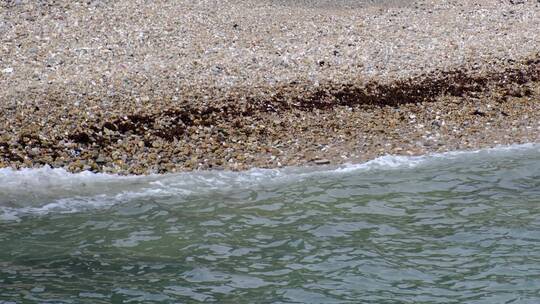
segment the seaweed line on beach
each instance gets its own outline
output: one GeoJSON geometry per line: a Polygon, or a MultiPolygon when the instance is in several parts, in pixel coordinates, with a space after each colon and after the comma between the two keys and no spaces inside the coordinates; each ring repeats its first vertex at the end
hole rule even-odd
{"type": "MultiPolygon", "coordinates": [[[[400,148],[393,144],[393,150],[381,149],[382,142],[389,140],[387,134],[393,131],[384,127],[392,119],[385,112],[405,110],[415,114],[400,114],[400,120],[407,120],[407,115],[416,119],[429,115],[413,107],[429,107],[430,102],[441,108],[449,107],[441,99],[455,99],[457,105],[476,100],[501,105],[516,102],[509,99],[534,100],[538,94],[535,90],[540,79],[540,59],[537,55],[521,62],[513,62],[506,68],[489,73],[476,74],[472,71],[457,70],[431,73],[389,83],[370,82],[363,84],[322,84],[317,87],[295,83],[282,87],[266,88],[269,92],[261,98],[250,97],[249,91],[238,91],[222,100],[211,104],[188,102],[166,108],[147,109],[104,120],[95,117],[64,131],[63,136],[50,136],[40,128],[23,128],[11,135],[0,137],[0,154],[3,165],[16,167],[48,165],[55,167],[65,167],[72,171],[87,170],[123,173],[143,173],[198,169],[245,169],[253,166],[270,167],[308,163],[337,163],[351,160],[361,154],[361,159],[373,157],[383,152],[422,153],[427,149],[400,148]],[[379,135],[375,142],[361,144],[358,136],[365,132],[379,135]],[[349,124],[360,116],[365,124],[349,124]],[[371,115],[370,119],[378,122],[374,125],[366,121],[366,115],[371,115]],[[342,118],[332,117],[337,111],[342,118]]],[[[468,110],[463,104],[463,110],[479,119],[490,115],[482,110],[468,110]]],[[[446,119],[446,124],[464,119],[456,113],[446,119]]],[[[499,120],[511,114],[501,109],[499,120]]],[[[393,126],[404,135],[410,131],[393,126]]],[[[447,142],[434,147],[450,148],[447,142]]],[[[67,101],[56,100],[57,105],[67,101]]],[[[437,121],[433,127],[441,127],[437,121]]]]}
{"type": "MultiPolygon", "coordinates": [[[[294,93],[296,87],[303,87],[294,83],[287,87],[269,88],[276,92],[268,99],[256,99],[248,96],[245,103],[238,104],[232,96],[225,102],[198,107],[188,103],[178,106],[160,110],[156,113],[137,113],[103,123],[100,127],[95,125],[91,128],[95,133],[107,129],[124,133],[130,131],[140,135],[146,133],[157,120],[167,120],[172,122],[172,126],[166,129],[155,130],[154,135],[169,141],[181,136],[185,132],[187,127],[200,125],[207,126],[211,125],[214,119],[232,120],[239,117],[252,116],[260,112],[276,112],[298,110],[311,112],[315,110],[328,110],[333,107],[342,106],[354,107],[361,106],[397,106],[410,103],[430,102],[441,96],[450,96],[461,97],[475,93],[481,92],[491,87],[508,88],[504,95],[517,97],[530,96],[532,93],[530,89],[516,89],[516,85],[522,85],[531,82],[536,82],[540,80],[540,58],[528,59],[519,64],[519,68],[509,68],[486,75],[473,75],[461,70],[432,73],[388,84],[380,84],[376,82],[370,82],[360,85],[332,83],[322,85],[312,92],[307,93],[294,93]],[[299,95],[308,95],[300,98],[299,95]]],[[[88,143],[90,139],[89,135],[84,132],[71,134],[69,138],[81,143],[88,143]]]]}

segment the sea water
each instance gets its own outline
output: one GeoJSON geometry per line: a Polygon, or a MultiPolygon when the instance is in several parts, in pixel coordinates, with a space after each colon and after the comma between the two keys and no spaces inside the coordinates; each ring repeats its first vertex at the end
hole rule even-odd
{"type": "Polygon", "coordinates": [[[138,177],[85,173],[71,174],[59,169],[44,168],[19,170],[0,169],[0,303],[384,303],[540,303],[540,144],[529,144],[477,151],[436,154],[417,157],[385,156],[363,164],[350,164],[337,167],[293,168],[270,170],[256,169],[244,172],[202,172],[138,177]]]}

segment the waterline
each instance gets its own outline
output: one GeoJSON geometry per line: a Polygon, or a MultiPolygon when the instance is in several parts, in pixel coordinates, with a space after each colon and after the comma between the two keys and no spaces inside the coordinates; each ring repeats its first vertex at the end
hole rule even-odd
{"type": "Polygon", "coordinates": [[[359,303],[537,303],[540,299],[540,153],[538,144],[468,152],[458,152],[417,157],[383,157],[368,163],[336,167],[292,168],[238,172],[201,172],[140,177],[126,177],[84,173],[73,175],[50,168],[6,173],[13,188],[1,188],[4,216],[0,224],[0,302],[59,303],[203,303],[359,303]]]}
{"type": "Polygon", "coordinates": [[[96,208],[106,207],[135,199],[154,198],[173,196],[184,197],[194,194],[213,191],[224,192],[234,189],[257,187],[261,185],[282,185],[322,176],[335,176],[365,172],[369,173],[410,169],[448,164],[462,160],[473,160],[493,156],[498,156],[540,153],[540,144],[529,143],[519,145],[501,146],[493,148],[469,151],[455,151],[417,156],[398,156],[386,155],[364,163],[335,166],[305,167],[293,167],[278,169],[253,169],[242,172],[220,171],[209,171],[141,176],[123,176],[111,174],[84,172],[71,174],[63,169],[53,169],[48,166],[36,169],[13,170],[9,168],[0,169],[0,220],[19,220],[18,215],[31,214],[46,214],[50,212],[70,213],[96,208]]]}

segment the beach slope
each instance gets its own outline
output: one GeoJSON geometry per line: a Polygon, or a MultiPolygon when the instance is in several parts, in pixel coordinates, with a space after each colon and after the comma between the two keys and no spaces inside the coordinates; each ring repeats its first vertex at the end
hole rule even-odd
{"type": "Polygon", "coordinates": [[[53,3],[28,1],[5,1],[0,4],[0,167],[62,167],[74,172],[85,170],[126,174],[164,173],[200,169],[223,169],[240,170],[252,167],[275,167],[364,161],[385,154],[417,155],[429,152],[480,148],[504,144],[540,141],[540,3],[536,1],[416,1],[368,3],[349,1],[133,1],[57,1],[53,3]]]}

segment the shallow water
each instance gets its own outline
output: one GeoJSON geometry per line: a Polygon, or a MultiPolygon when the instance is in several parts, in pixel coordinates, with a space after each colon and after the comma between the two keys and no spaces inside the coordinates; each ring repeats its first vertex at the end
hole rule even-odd
{"type": "Polygon", "coordinates": [[[0,168],[0,303],[196,303],[200,302],[245,303],[540,303],[540,145],[523,145],[475,152],[451,153],[419,157],[384,157],[365,164],[306,169],[254,170],[242,173],[212,172],[142,177],[121,177],[86,173],[73,175],[60,170],[47,169],[14,171],[0,168]]]}

